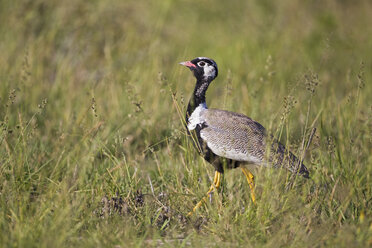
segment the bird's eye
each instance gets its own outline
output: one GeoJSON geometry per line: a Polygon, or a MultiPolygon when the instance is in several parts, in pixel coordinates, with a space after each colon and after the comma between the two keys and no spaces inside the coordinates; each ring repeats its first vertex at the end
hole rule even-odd
{"type": "Polygon", "coordinates": [[[202,61],[197,64],[202,67],[205,65],[205,64],[206,63],[202,61]]]}

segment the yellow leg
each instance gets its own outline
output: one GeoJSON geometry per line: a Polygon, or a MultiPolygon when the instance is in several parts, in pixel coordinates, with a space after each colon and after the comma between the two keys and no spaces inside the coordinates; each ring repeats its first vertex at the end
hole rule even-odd
{"type": "Polygon", "coordinates": [[[248,182],[249,186],[251,190],[251,197],[254,204],[255,202],[255,195],[254,190],[255,186],[254,181],[254,177],[252,173],[246,168],[243,167],[241,168],[244,175],[245,175],[248,182]]]}
{"type": "Polygon", "coordinates": [[[207,193],[207,196],[203,197],[203,199],[197,203],[191,212],[189,212],[187,216],[191,216],[203,203],[204,201],[205,203],[208,198],[209,194],[213,191],[218,189],[219,188],[221,183],[222,173],[221,173],[217,171],[215,173],[214,180],[207,193]]]}

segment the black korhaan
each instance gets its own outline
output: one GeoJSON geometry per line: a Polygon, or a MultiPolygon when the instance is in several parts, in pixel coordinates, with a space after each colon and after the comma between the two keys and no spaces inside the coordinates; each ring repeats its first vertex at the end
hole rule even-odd
{"type": "MultiPolygon", "coordinates": [[[[309,174],[307,169],[302,162],[279,142],[269,138],[266,133],[265,129],[261,124],[242,114],[216,109],[208,109],[206,104],[205,95],[209,85],[218,76],[218,69],[215,61],[206,57],[199,57],[189,61],[179,63],[188,67],[193,73],[197,80],[194,91],[187,108],[186,117],[187,132],[193,137],[194,144],[204,159],[213,165],[216,171],[213,183],[206,195],[219,188],[221,181],[222,173],[224,173],[224,168],[235,168],[240,166],[250,185],[252,201],[255,202],[254,185],[253,174],[246,168],[241,165],[250,164],[279,167],[283,167],[294,173],[298,173],[307,178],[309,174]],[[267,145],[268,141],[271,145],[267,145]]],[[[206,197],[193,208],[194,212],[206,199],[206,197]]]]}

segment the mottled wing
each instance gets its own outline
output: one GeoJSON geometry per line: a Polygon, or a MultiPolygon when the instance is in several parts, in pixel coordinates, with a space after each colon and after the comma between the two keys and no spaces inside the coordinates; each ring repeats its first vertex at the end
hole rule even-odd
{"type": "Polygon", "coordinates": [[[239,161],[243,161],[251,163],[260,164],[262,163],[264,157],[266,132],[263,126],[244,115],[232,112],[214,109],[209,109],[203,113],[203,118],[205,121],[205,127],[200,132],[200,136],[207,144],[210,149],[216,154],[220,156],[239,161]]]}

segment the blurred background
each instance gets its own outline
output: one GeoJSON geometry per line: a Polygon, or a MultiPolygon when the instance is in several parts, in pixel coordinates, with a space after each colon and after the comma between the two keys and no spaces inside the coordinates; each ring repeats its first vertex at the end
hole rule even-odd
{"type": "MultiPolygon", "coordinates": [[[[371,21],[371,7],[369,1],[296,1],[283,1],[279,4],[268,1],[242,1],[234,0],[227,3],[216,1],[163,1],[159,2],[147,1],[1,1],[1,97],[5,100],[12,89],[16,89],[18,105],[31,115],[43,98],[48,100],[47,118],[58,118],[63,123],[71,124],[73,113],[79,114],[82,105],[89,106],[92,96],[96,101],[99,118],[121,120],[138,107],[132,103],[137,100],[141,108],[154,123],[163,123],[161,130],[168,129],[173,111],[169,111],[172,101],[166,86],[182,91],[187,101],[194,84],[191,74],[179,66],[178,62],[200,56],[207,56],[216,60],[220,70],[219,78],[209,92],[210,106],[219,106],[217,99],[224,99],[224,104],[236,111],[244,112],[264,122],[272,120],[272,113],[277,112],[280,99],[289,94],[304,74],[311,71],[318,75],[322,87],[317,93],[317,99],[325,104],[337,104],[348,96],[357,83],[355,78],[364,62],[365,77],[370,77],[371,65],[369,55],[372,48],[371,31],[368,27],[371,21]],[[223,98],[226,82],[230,82],[231,96],[223,98]],[[329,94],[334,94],[336,102],[325,101],[329,94]]],[[[297,108],[301,108],[305,100],[303,85],[299,85],[297,108]]]]}
{"type": "MultiPolygon", "coordinates": [[[[288,0],[278,1],[258,0],[204,1],[168,0],[159,1],[103,0],[84,1],[76,0],[58,1],[54,0],[10,1],[2,0],[0,4],[0,158],[1,240],[5,246],[96,245],[109,246],[126,242],[133,244],[157,244],[158,240],[168,236],[161,231],[172,222],[169,237],[181,233],[192,244],[210,245],[216,238],[228,244],[287,245],[292,242],[327,245],[342,243],[371,245],[371,177],[372,62],[372,5],[371,1],[330,0],[326,1],[288,0]],[[230,215],[212,204],[208,213],[212,220],[182,225],[173,218],[187,212],[208,186],[213,169],[201,160],[187,141],[182,124],[183,112],[194,86],[193,75],[177,63],[204,55],[215,60],[219,67],[219,75],[207,93],[207,106],[243,113],[258,121],[297,153],[301,151],[301,143],[306,140],[312,127],[317,127],[315,138],[305,161],[320,189],[311,184],[291,192],[267,184],[278,172],[269,170],[257,172],[259,191],[267,201],[261,212],[249,208],[234,224],[230,215]],[[116,197],[126,203],[132,214],[116,217],[107,223],[95,214],[103,198],[116,197]],[[304,195],[300,205],[289,205],[290,214],[307,207],[305,229],[290,221],[289,231],[281,225],[287,216],[282,204],[300,194],[304,195]],[[146,194],[156,197],[159,193],[175,196],[166,199],[149,200],[142,209],[135,200],[146,194]],[[159,210],[159,200],[170,209],[177,209],[177,214],[159,210]],[[209,234],[208,239],[198,236],[200,231],[209,234]],[[115,228],[121,223],[124,217],[126,228],[115,228]],[[221,233],[233,233],[237,234],[220,238],[221,233]],[[248,231],[252,236],[241,238],[248,231]],[[159,216],[164,217],[157,228],[159,216]],[[298,234],[293,230],[304,230],[298,234]]],[[[226,181],[230,183],[227,193],[243,200],[231,208],[230,214],[249,204],[247,186],[238,172],[229,172],[226,181]]]]}

